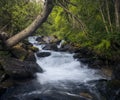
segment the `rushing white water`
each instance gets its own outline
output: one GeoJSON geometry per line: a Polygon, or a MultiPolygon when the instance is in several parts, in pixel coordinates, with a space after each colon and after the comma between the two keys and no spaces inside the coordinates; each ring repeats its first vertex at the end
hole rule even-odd
{"type": "Polygon", "coordinates": [[[35,41],[36,37],[29,37],[29,41],[33,44],[35,44],[33,45],[37,47],[41,50],[38,52],[44,52],[46,51],[51,53],[51,55],[47,57],[41,58],[40,58],[36,56],[37,60],[37,63],[41,66],[44,71],[43,73],[37,73],[37,77],[38,81],[42,84],[50,83],[54,84],[52,83],[70,82],[86,82],[92,80],[96,80],[105,78],[100,74],[99,70],[90,69],[86,66],[82,64],[78,61],[73,58],[73,54],[68,53],[64,52],[59,52],[44,50],[42,50],[42,45],[37,45],[37,41],[35,41]]]}
{"type": "Polygon", "coordinates": [[[56,47],[61,48],[62,44],[66,41],[62,40],[61,40],[60,44],[56,47]]]}

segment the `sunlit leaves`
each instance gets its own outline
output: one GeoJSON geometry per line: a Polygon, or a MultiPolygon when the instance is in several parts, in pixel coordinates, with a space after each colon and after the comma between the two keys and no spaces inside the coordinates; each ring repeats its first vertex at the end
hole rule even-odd
{"type": "Polygon", "coordinates": [[[2,27],[6,25],[7,25],[6,29],[3,31],[10,31],[7,33],[13,33],[13,34],[18,32],[20,31],[30,24],[36,17],[40,12],[41,10],[41,5],[38,3],[34,2],[30,2],[26,0],[13,0],[11,1],[7,0],[3,0],[5,1],[0,1],[1,8],[0,11],[0,18],[2,22],[0,23],[0,27],[2,27]]]}

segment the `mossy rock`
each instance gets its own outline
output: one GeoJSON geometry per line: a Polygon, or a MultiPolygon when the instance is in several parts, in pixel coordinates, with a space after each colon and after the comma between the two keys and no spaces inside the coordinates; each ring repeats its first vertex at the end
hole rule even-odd
{"type": "Polygon", "coordinates": [[[11,55],[9,51],[1,50],[0,51],[0,56],[3,57],[10,57],[11,55]]]}
{"type": "Polygon", "coordinates": [[[28,49],[34,52],[36,52],[40,50],[36,47],[32,46],[31,45],[28,49]]]}
{"type": "Polygon", "coordinates": [[[11,49],[11,51],[12,55],[16,58],[22,60],[24,60],[28,53],[27,50],[26,50],[22,47],[20,46],[22,45],[17,45],[15,46],[11,49]]]}
{"type": "Polygon", "coordinates": [[[36,62],[36,58],[33,51],[29,50],[28,49],[28,54],[24,60],[27,61],[31,61],[36,62]]]}

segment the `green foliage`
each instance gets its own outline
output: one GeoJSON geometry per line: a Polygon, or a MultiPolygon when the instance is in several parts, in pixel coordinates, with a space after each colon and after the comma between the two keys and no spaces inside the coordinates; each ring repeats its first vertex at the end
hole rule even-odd
{"type": "Polygon", "coordinates": [[[116,30],[115,27],[115,22],[114,7],[114,3],[110,0],[108,2],[110,12],[110,16],[112,25],[113,31],[110,31],[111,29],[109,22],[108,15],[107,16],[106,6],[105,2],[98,1],[94,0],[69,0],[76,6],[71,5],[65,6],[69,11],[70,12],[80,20],[85,27],[84,29],[87,33],[84,32],[81,27],[82,27],[80,23],[78,23],[74,17],[67,13],[65,9],[58,6],[55,7],[47,22],[42,27],[40,34],[45,33],[44,35],[48,34],[49,35],[57,35],[59,38],[64,39],[69,42],[71,42],[79,45],[82,47],[86,47],[91,49],[99,55],[102,55],[106,57],[111,58],[115,55],[117,54],[120,55],[120,53],[118,52],[120,48],[119,49],[120,43],[120,31],[116,30]],[[105,18],[106,23],[104,23],[102,16],[100,12],[100,8],[98,7],[102,7],[103,14],[105,18]],[[107,33],[105,26],[105,25],[108,27],[109,33],[107,33]]]}
{"type": "Polygon", "coordinates": [[[8,31],[8,33],[12,33],[14,34],[20,31],[30,24],[36,17],[40,12],[41,10],[41,5],[39,3],[33,2],[29,2],[26,0],[11,0],[13,1],[6,0],[2,1],[4,0],[0,1],[0,7],[1,5],[0,14],[0,19],[2,19],[0,23],[0,27],[3,28],[1,27],[7,26],[4,31],[8,31]]]}
{"type": "Polygon", "coordinates": [[[0,51],[0,57],[10,57],[12,55],[8,52],[10,51],[0,51]]]}
{"type": "Polygon", "coordinates": [[[99,52],[103,52],[108,50],[110,47],[110,41],[106,40],[103,39],[99,44],[94,47],[95,50],[99,52]]]}
{"type": "MultiPolygon", "coordinates": [[[[116,24],[115,19],[114,1],[112,0],[106,0],[109,2],[107,3],[106,4],[105,0],[101,1],[102,0],[68,0],[72,3],[66,3],[67,0],[60,0],[55,0],[57,5],[54,8],[46,23],[44,23],[40,29],[36,31],[37,34],[44,35],[57,35],[59,38],[64,39],[68,42],[71,42],[79,45],[82,47],[86,47],[91,49],[95,52],[100,55],[104,55],[105,57],[112,58],[115,54],[120,55],[120,30],[114,25],[116,24]],[[107,6],[106,6],[108,3],[109,11],[109,16],[108,16],[107,6]],[[61,3],[60,2],[62,3],[64,7],[57,6],[61,3]],[[110,15],[111,25],[110,24],[109,17],[110,15]],[[108,32],[107,33],[106,27],[108,28],[108,32]]],[[[1,0],[0,3],[1,8],[0,11],[0,22],[0,28],[1,28],[6,25],[7,25],[6,30],[15,34],[16,33],[24,28],[31,23],[31,22],[38,14],[41,10],[41,6],[40,5],[33,2],[28,2],[25,0],[11,0],[13,1],[5,0],[1,0]]]]}

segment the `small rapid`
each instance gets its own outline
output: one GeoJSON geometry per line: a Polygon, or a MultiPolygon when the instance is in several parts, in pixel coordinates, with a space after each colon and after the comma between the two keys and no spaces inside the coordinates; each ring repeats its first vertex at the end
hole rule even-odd
{"type": "MultiPolygon", "coordinates": [[[[35,41],[36,37],[29,37],[29,42],[31,42],[35,47],[39,48],[39,52],[50,52],[51,54],[50,56],[42,58],[40,58],[36,56],[37,62],[42,68],[45,71],[42,73],[37,73],[37,78],[40,83],[43,84],[51,83],[54,84],[54,83],[61,84],[61,82],[71,82],[76,83],[81,82],[81,83],[93,80],[98,80],[104,78],[102,74],[101,74],[99,70],[91,69],[89,69],[87,65],[84,65],[75,59],[73,57],[74,54],[72,54],[65,52],[58,52],[47,50],[42,50],[43,45],[37,45],[37,41],[35,41]]],[[[59,45],[58,47],[60,47],[59,45]]],[[[61,46],[61,43],[60,44],[61,46]]]]}
{"type": "MultiPolygon", "coordinates": [[[[8,89],[6,93],[2,96],[1,100],[104,100],[102,99],[106,100],[108,99],[104,99],[99,90],[97,89],[102,87],[101,81],[107,80],[107,78],[100,70],[96,69],[92,69],[73,58],[74,53],[62,52],[58,52],[49,50],[45,50],[41,49],[46,45],[41,44],[41,46],[36,40],[37,36],[33,36],[28,38],[29,42],[33,44],[35,47],[39,48],[38,54],[39,53],[43,52],[47,52],[51,53],[51,55],[46,57],[38,57],[36,53],[35,56],[37,60],[37,62],[43,70],[43,73],[36,73],[36,78],[35,78],[32,80],[26,81],[22,83],[23,82],[20,82],[19,85],[17,85],[8,89]]],[[[60,49],[61,43],[58,46],[60,49]]]]}

